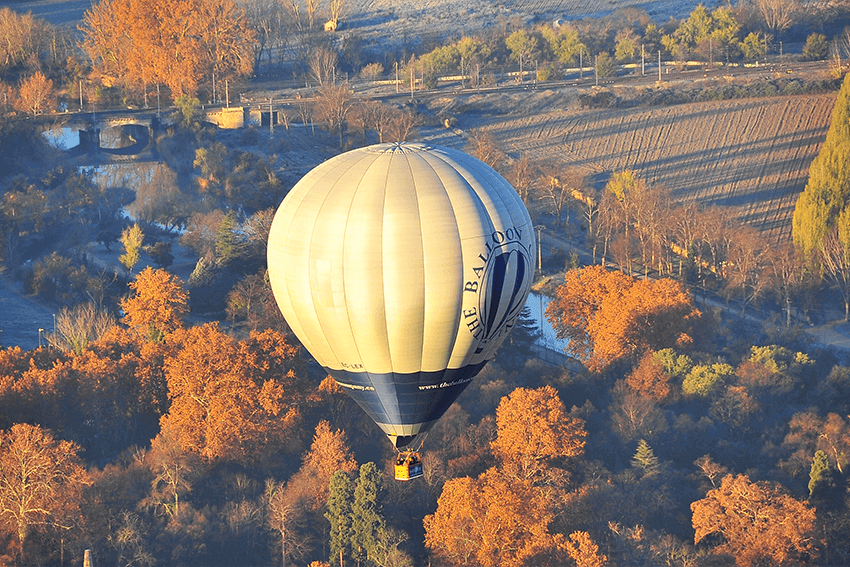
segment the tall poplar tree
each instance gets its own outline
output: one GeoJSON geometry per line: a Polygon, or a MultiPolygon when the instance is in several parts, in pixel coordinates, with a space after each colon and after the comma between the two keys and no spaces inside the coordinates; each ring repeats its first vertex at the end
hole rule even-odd
{"type": "Polygon", "coordinates": [[[326,517],[330,524],[330,551],[329,564],[343,566],[346,559],[351,557],[351,549],[352,533],[351,520],[353,487],[352,482],[347,473],[339,470],[331,477],[327,507],[326,517]]]}
{"type": "Polygon", "coordinates": [[[378,495],[380,487],[381,475],[374,462],[367,462],[360,467],[360,472],[354,491],[354,499],[351,507],[352,557],[358,564],[367,559],[374,559],[378,545],[378,533],[385,525],[384,519],[380,512],[378,501],[378,495]]]}
{"type": "Polygon", "coordinates": [[[850,75],[847,75],[839,92],[833,112],[831,124],[820,152],[810,166],[809,177],[805,190],[799,197],[795,207],[792,229],[793,241],[806,254],[818,253],[826,236],[837,223],[840,215],[850,205],[850,75]]]}

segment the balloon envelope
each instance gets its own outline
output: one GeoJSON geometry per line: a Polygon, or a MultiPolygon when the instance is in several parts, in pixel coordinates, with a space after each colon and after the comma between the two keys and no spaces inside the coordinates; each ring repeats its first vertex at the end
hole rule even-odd
{"type": "Polygon", "coordinates": [[[268,274],[277,303],[290,327],[309,352],[386,433],[397,447],[407,445],[437,421],[496,351],[520,315],[532,283],[535,242],[530,215],[510,184],[488,165],[460,151],[428,145],[403,143],[376,145],[347,152],[318,165],[292,188],[275,214],[268,241],[268,274]]]}

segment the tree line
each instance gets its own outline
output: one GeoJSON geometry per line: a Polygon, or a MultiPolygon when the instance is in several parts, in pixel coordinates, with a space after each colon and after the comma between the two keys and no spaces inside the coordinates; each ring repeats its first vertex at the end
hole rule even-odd
{"type": "Polygon", "coordinates": [[[89,8],[80,24],[80,39],[37,18],[5,8],[0,13],[0,27],[6,40],[0,48],[0,91],[4,111],[37,114],[53,112],[60,100],[64,108],[93,109],[110,105],[145,105],[186,97],[213,102],[224,101],[262,67],[325,86],[345,76],[360,76],[368,80],[389,75],[404,83],[434,85],[437,77],[448,72],[462,75],[473,86],[494,81],[496,73],[519,67],[520,77],[533,66],[537,80],[558,78],[566,68],[592,67],[600,77],[615,74],[617,64],[652,60],[660,53],[679,61],[698,59],[708,63],[763,59],[780,41],[805,38],[804,59],[832,58],[838,70],[850,54],[850,33],[834,29],[828,38],[819,23],[840,20],[847,8],[842,4],[785,0],[748,0],[710,10],[700,5],[683,21],[654,22],[644,10],[628,7],[605,17],[544,24],[529,28],[516,20],[503,19],[493,22],[486,33],[473,33],[449,42],[427,33],[390,51],[371,51],[354,29],[341,38],[323,30],[322,21],[340,23],[348,10],[344,0],[270,2],[255,0],[237,4],[231,0],[175,0],[167,4],[138,0],[110,0],[89,8]]]}

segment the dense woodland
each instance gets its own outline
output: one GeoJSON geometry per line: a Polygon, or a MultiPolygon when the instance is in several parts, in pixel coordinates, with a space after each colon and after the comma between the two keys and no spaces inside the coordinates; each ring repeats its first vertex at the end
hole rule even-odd
{"type": "Polygon", "coordinates": [[[779,38],[807,38],[805,56],[843,58],[846,33],[818,28],[815,19],[841,21],[843,4],[754,1],[710,12],[698,7],[686,21],[653,23],[636,9],[559,28],[500,22],[501,32],[383,54],[357,49],[356,37],[334,42],[315,28],[334,15],[312,2],[299,12],[293,4],[104,0],[85,15],[82,43],[42,22],[0,8],[4,113],[0,121],[2,269],[34,297],[57,308],[57,320],[44,348],[0,350],[0,564],[73,565],[91,548],[98,565],[526,565],[833,565],[850,563],[848,473],[850,462],[850,368],[843,353],[818,347],[799,329],[811,307],[836,293],[849,297],[846,175],[850,78],[839,92],[832,126],[795,215],[794,242],[779,246],[717,208],[677,207],[666,188],[650,186],[628,171],[614,172],[600,191],[575,171],[500,151],[498,140],[479,132],[466,150],[503,172],[546,230],[572,240],[582,256],[546,249],[542,289],[554,297],[546,314],[581,365],[565,368],[544,363],[531,354],[536,328],[526,320],[428,436],[423,456],[426,477],[406,484],[390,480],[391,448],[378,430],[295,342],[275,306],[265,275],[265,244],[271,219],[290,182],[271,152],[259,152],[262,134],[252,129],[230,138],[197,121],[197,97],[210,98],[218,81],[239,81],[262,65],[323,82],[314,103],[298,110],[327,129],[313,138],[318,156],[374,141],[407,139],[431,116],[356,96],[349,86],[327,81],[334,68],[376,77],[397,63],[426,84],[443,71],[474,67],[470,82],[540,59],[539,79],[592,53],[597,64],[639,58],[640,45],[678,57],[747,59],[779,38]],[[56,103],[82,104],[143,104],[158,91],[180,109],[176,126],[156,132],[157,165],[135,185],[105,188],[42,139],[39,122],[21,117],[49,113],[56,103]],[[94,267],[83,253],[88,243],[121,251],[114,271],[94,267]],[[187,282],[171,273],[176,241],[199,258],[187,282]],[[191,22],[184,44],[156,44],[151,29],[171,30],[177,21],[191,22]],[[281,59],[285,44],[298,60],[281,59]],[[143,256],[157,267],[139,269],[143,256]]]}

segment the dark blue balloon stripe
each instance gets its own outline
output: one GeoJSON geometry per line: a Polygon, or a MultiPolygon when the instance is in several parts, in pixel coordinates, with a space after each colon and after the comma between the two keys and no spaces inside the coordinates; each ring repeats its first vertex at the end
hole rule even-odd
{"type": "Polygon", "coordinates": [[[373,373],[326,369],[331,375],[376,423],[397,427],[422,425],[421,433],[427,431],[434,422],[440,418],[484,366],[485,361],[458,369],[447,369],[442,371],[405,374],[399,373],[373,373]]]}

